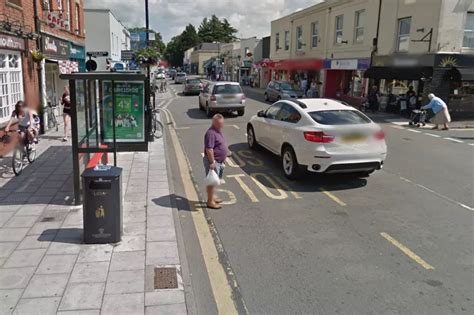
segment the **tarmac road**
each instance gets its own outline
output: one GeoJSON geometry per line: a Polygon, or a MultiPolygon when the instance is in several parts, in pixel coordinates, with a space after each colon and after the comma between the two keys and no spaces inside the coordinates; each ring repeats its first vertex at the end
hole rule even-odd
{"type": "MultiPolygon", "coordinates": [[[[454,130],[446,133],[424,129],[415,130],[389,122],[382,122],[389,148],[389,154],[384,169],[365,179],[348,176],[318,176],[309,174],[299,181],[293,182],[284,179],[278,158],[265,150],[249,151],[246,142],[246,125],[251,115],[268,106],[261,94],[248,90],[245,117],[226,116],[225,135],[233,154],[225,170],[225,181],[219,194],[227,203],[222,210],[205,210],[219,255],[231,285],[238,311],[253,314],[335,313],[368,314],[406,313],[417,314],[474,314],[473,226],[474,130],[454,130]]],[[[197,96],[182,97],[180,85],[172,85],[170,98],[159,103],[169,110],[168,118],[176,124],[173,129],[190,165],[180,165],[171,137],[167,137],[168,149],[190,274],[197,312],[203,314],[217,313],[220,304],[207,252],[186,200],[191,199],[185,192],[182,171],[190,171],[201,192],[204,173],[202,164],[203,136],[211,121],[198,109],[197,96]]]]}

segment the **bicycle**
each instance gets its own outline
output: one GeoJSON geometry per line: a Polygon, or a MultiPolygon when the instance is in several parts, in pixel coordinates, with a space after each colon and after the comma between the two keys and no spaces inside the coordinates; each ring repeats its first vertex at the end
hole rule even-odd
{"type": "Polygon", "coordinates": [[[13,151],[12,164],[12,168],[15,175],[18,176],[20,175],[25,166],[25,158],[30,164],[35,161],[36,157],[36,146],[34,141],[30,140],[29,135],[25,133],[23,140],[18,142],[13,151]]]}
{"type": "Polygon", "coordinates": [[[59,125],[57,121],[55,113],[55,109],[57,108],[57,105],[53,105],[49,102],[48,101],[47,109],[48,125],[48,129],[56,128],[55,129],[57,132],[59,129],[59,125]]]}
{"type": "Polygon", "coordinates": [[[152,110],[153,117],[152,120],[152,130],[151,130],[154,136],[158,139],[162,137],[163,135],[164,127],[160,120],[160,116],[159,111],[162,109],[156,108],[152,110]]]}
{"type": "Polygon", "coordinates": [[[162,79],[160,83],[159,93],[160,91],[160,93],[164,93],[167,92],[167,83],[166,79],[162,79]]]}

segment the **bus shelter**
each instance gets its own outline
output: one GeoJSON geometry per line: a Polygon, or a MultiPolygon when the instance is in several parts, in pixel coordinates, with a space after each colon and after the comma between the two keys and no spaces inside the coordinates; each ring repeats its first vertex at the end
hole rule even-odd
{"type": "Polygon", "coordinates": [[[81,174],[86,169],[94,167],[99,164],[110,164],[117,165],[117,152],[148,151],[148,142],[150,138],[151,106],[146,76],[140,73],[124,72],[95,72],[93,73],[77,73],[61,75],[61,79],[69,80],[71,108],[71,131],[73,162],[74,190],[75,205],[82,204],[81,174]]]}

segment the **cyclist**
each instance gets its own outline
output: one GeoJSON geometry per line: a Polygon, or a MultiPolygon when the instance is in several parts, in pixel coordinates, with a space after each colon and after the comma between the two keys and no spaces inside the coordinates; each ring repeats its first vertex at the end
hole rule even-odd
{"type": "Polygon", "coordinates": [[[29,140],[37,142],[38,131],[37,127],[39,118],[35,119],[35,111],[29,109],[23,101],[18,101],[15,106],[15,108],[7,125],[4,132],[10,132],[10,128],[15,118],[18,120],[20,138],[23,142],[25,136],[28,136],[29,140]]]}

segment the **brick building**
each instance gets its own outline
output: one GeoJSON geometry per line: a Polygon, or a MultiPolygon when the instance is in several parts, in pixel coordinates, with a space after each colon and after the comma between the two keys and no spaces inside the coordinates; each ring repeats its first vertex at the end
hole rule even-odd
{"type": "Polygon", "coordinates": [[[83,0],[0,0],[0,127],[8,121],[15,104],[18,100],[24,100],[33,106],[38,107],[49,102],[58,104],[65,83],[58,78],[60,73],[80,70],[85,62],[85,51],[84,46],[85,40],[83,10],[83,0]],[[40,50],[46,58],[40,62],[35,62],[32,57],[31,50],[40,50]],[[35,23],[35,8],[37,12],[38,23],[35,23]]]}

